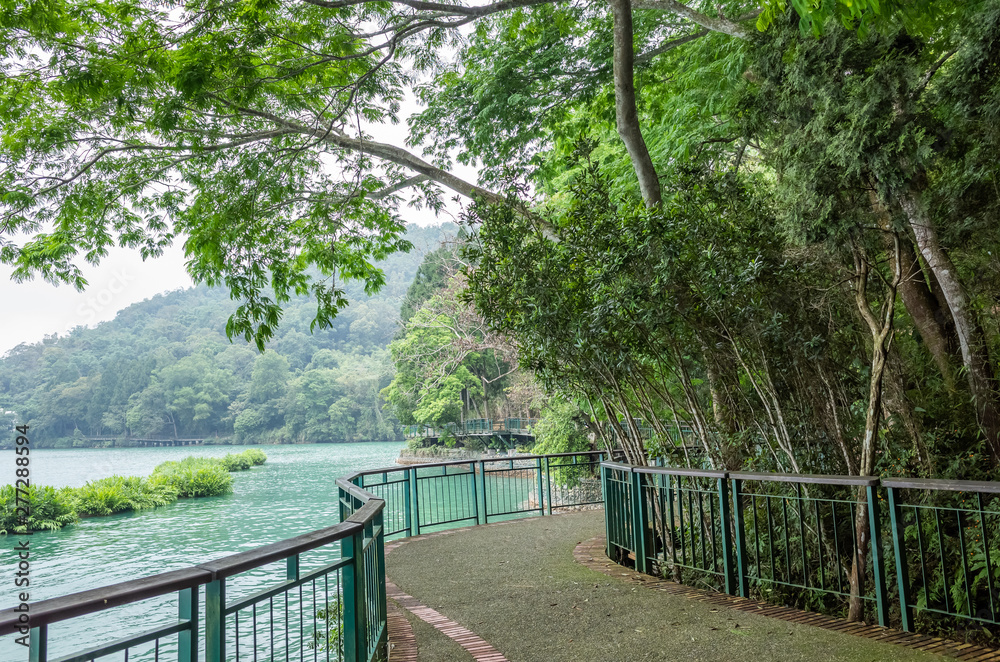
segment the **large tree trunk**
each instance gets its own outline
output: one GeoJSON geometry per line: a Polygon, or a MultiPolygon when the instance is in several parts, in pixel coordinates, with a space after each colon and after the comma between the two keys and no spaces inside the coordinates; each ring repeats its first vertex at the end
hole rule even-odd
{"type": "Polygon", "coordinates": [[[659,180],[641,132],[638,118],[634,80],[634,55],[632,9],[629,0],[610,0],[613,18],[613,66],[617,131],[624,143],[638,179],[641,193],[647,207],[657,207],[661,202],[661,192],[659,180]]]}
{"type": "MultiPolygon", "coordinates": [[[[882,384],[893,333],[893,317],[896,294],[901,278],[899,237],[894,235],[894,273],[880,316],[876,317],[867,299],[867,289],[869,265],[862,251],[855,246],[855,261],[857,274],[856,301],[859,311],[869,327],[873,340],[870,384],[864,436],[862,443],[860,463],[858,463],[859,475],[870,476],[874,470],[874,457],[882,406],[882,384]]],[[[856,548],[853,555],[850,582],[849,621],[862,621],[864,614],[864,603],[863,599],[867,556],[871,538],[868,517],[868,506],[866,488],[858,487],[855,526],[856,548]]]]}
{"type": "MultiPolygon", "coordinates": [[[[899,294],[914,324],[949,390],[953,390],[955,386],[954,374],[951,361],[952,353],[948,340],[949,332],[941,322],[939,314],[940,309],[934,296],[925,282],[923,270],[917,260],[910,242],[901,242],[899,253],[901,280],[899,286],[899,294]]],[[[870,201],[881,228],[888,234],[892,231],[891,219],[887,209],[882,203],[874,189],[869,189],[870,201]]],[[[896,259],[890,235],[887,234],[892,261],[896,259]]],[[[895,273],[896,267],[893,261],[891,268],[895,273]]]]}
{"type": "Polygon", "coordinates": [[[900,203],[908,219],[920,251],[927,265],[937,280],[951,313],[976,412],[979,425],[986,438],[994,464],[1000,464],[1000,414],[997,403],[997,394],[993,387],[993,375],[987,353],[985,338],[975,319],[968,302],[968,297],[950,257],[941,245],[933,222],[925,207],[922,196],[922,188],[918,183],[924,178],[920,176],[899,194],[900,203]]]}

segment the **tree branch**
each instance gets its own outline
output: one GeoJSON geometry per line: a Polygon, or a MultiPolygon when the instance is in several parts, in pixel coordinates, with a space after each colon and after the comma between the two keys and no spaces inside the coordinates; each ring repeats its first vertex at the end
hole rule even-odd
{"type": "Polygon", "coordinates": [[[722,17],[716,18],[708,16],[674,0],[632,0],[631,4],[634,9],[644,9],[668,12],[685,18],[713,32],[718,32],[742,39],[748,39],[749,34],[745,27],[738,23],[722,17]]]}

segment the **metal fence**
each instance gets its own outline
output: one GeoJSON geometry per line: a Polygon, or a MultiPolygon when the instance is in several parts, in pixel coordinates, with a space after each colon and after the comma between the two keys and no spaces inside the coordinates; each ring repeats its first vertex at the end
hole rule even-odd
{"type": "Polygon", "coordinates": [[[609,557],[633,557],[637,571],[672,575],[681,582],[706,584],[735,595],[765,594],[772,601],[815,610],[844,608],[851,595],[852,571],[859,573],[863,608],[883,625],[894,624],[914,632],[916,612],[931,618],[945,616],[973,625],[1000,626],[1000,483],[934,480],[713,471],[633,466],[606,461],[601,467],[609,557]],[[860,507],[868,512],[861,526],[856,525],[860,507]],[[864,563],[854,567],[856,549],[864,563]]]}
{"type": "Polygon", "coordinates": [[[31,604],[29,617],[17,609],[0,610],[0,636],[27,637],[29,662],[150,661],[206,662],[299,660],[317,662],[368,661],[385,659],[387,638],[384,542],[387,537],[415,535],[425,531],[545,514],[561,509],[601,505],[598,475],[602,453],[580,453],[393,467],[355,473],[337,481],[341,523],[256,549],[177,570],[31,604]],[[161,626],[125,635],[130,626],[119,607],[137,604],[143,611],[160,617],[161,626]],[[115,633],[116,639],[95,645],[97,634],[115,633]]]}

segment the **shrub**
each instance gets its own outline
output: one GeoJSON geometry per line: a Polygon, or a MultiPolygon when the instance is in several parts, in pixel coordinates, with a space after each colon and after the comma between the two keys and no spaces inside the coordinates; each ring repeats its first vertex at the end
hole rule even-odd
{"type": "Polygon", "coordinates": [[[179,497],[217,496],[232,493],[232,477],[219,459],[189,457],[179,461],[170,461],[162,463],[154,469],[153,477],[161,480],[176,490],[179,497]]]}
{"type": "Polygon", "coordinates": [[[10,485],[0,486],[0,533],[25,533],[29,531],[56,530],[66,525],[78,521],[79,517],[73,505],[71,492],[68,488],[60,490],[46,486],[34,486],[27,489],[30,514],[26,524],[21,523],[16,508],[17,501],[15,487],[10,485]]]}
{"type": "Polygon", "coordinates": [[[142,510],[168,504],[177,499],[177,491],[168,483],[161,479],[115,476],[89,482],[84,486],[74,491],[74,499],[77,511],[82,515],[108,515],[129,510],[142,510]]]}
{"type": "Polygon", "coordinates": [[[230,453],[223,457],[220,461],[225,470],[229,472],[249,470],[253,465],[249,457],[242,453],[238,454],[234,454],[230,453]]]}
{"type": "Polygon", "coordinates": [[[258,466],[262,465],[266,462],[267,458],[266,454],[262,451],[258,449],[248,449],[241,454],[247,456],[253,466],[258,466]]]}

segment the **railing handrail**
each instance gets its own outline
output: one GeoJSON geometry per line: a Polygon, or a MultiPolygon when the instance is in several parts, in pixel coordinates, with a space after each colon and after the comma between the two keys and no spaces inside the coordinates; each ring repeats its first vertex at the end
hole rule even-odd
{"type": "MultiPolygon", "coordinates": [[[[733,479],[748,481],[767,481],[792,483],[859,486],[876,486],[880,484],[888,487],[887,481],[871,476],[857,476],[759,472],[711,470],[633,465],[617,462],[602,462],[601,466],[634,473],[655,474],[679,476],[733,479]]],[[[970,485],[990,485],[990,483],[967,481],[938,481],[922,479],[909,479],[910,483],[919,480],[923,481],[922,486],[934,488],[929,483],[940,483],[944,484],[963,483],[970,485]]],[[[988,490],[1000,493],[1000,484],[994,489],[988,490]]],[[[960,489],[958,488],[941,487],[937,489],[960,489]]],[[[895,485],[904,487],[911,485],[895,485]]]]}
{"type": "Polygon", "coordinates": [[[445,466],[455,466],[481,462],[505,462],[559,457],[605,455],[607,451],[600,450],[598,451],[586,451],[538,455],[534,454],[526,454],[510,456],[485,457],[473,459],[455,460],[404,465],[394,465],[375,469],[359,471],[348,475],[344,480],[350,480],[363,475],[371,475],[396,471],[404,471],[409,468],[433,468],[445,466]]]}
{"type": "Polygon", "coordinates": [[[900,478],[886,478],[881,480],[881,486],[886,487],[908,489],[924,489],[946,491],[990,493],[1000,494],[1000,482],[988,481],[975,481],[940,479],[900,478]]]}
{"type": "MultiPolygon", "coordinates": [[[[36,627],[183,590],[224,578],[350,537],[384,508],[384,500],[352,483],[350,492],[367,502],[346,520],[335,525],[204,563],[106,586],[31,603],[31,626],[36,627]]],[[[19,619],[22,613],[14,608],[0,610],[0,636],[17,632],[22,623],[19,619]]],[[[342,479],[336,482],[346,490],[347,486],[341,484],[342,479]]]]}

